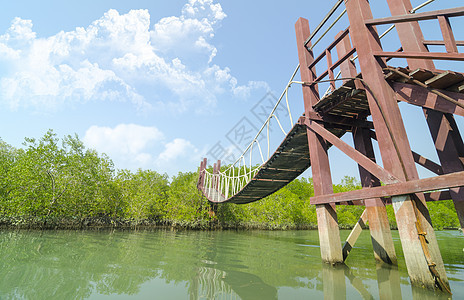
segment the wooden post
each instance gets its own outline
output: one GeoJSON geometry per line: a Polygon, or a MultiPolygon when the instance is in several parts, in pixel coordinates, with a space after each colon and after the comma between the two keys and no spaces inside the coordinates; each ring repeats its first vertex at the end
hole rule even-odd
{"type": "Polygon", "coordinates": [[[219,181],[220,179],[219,175],[221,167],[221,160],[218,160],[216,164],[216,173],[217,179],[215,180],[217,180],[215,188],[216,189],[219,191],[219,187],[220,183],[219,181]]]}
{"type": "MultiPolygon", "coordinates": [[[[397,264],[397,260],[387,215],[385,204],[378,198],[364,200],[366,208],[367,218],[369,221],[369,226],[375,259],[380,262],[391,264],[397,264]]],[[[375,156],[370,135],[370,130],[366,128],[354,127],[352,131],[355,149],[359,151],[375,162],[375,156]]],[[[380,181],[361,166],[358,165],[362,186],[367,188],[375,186],[380,186],[380,181]]],[[[354,78],[357,74],[354,63],[349,59],[340,66],[342,78],[354,78]]],[[[341,57],[347,53],[351,48],[351,44],[348,35],[341,42],[336,45],[338,56],[341,57]]]]}
{"type": "Polygon", "coordinates": [[[201,162],[200,167],[199,174],[200,172],[198,186],[200,190],[204,190],[205,178],[205,172],[207,165],[207,158],[204,158],[201,162]]]}
{"type": "MultiPolygon", "coordinates": [[[[342,252],[336,211],[335,205],[323,204],[316,207],[321,254],[322,260],[327,263],[335,264],[343,262],[342,252]]],[[[327,145],[325,140],[308,129],[307,131],[309,150],[311,160],[314,189],[315,195],[320,195],[329,194],[333,192],[332,182],[327,152],[327,145]]],[[[297,45],[300,68],[301,80],[309,82],[313,81],[316,77],[314,68],[310,70],[308,67],[314,59],[313,55],[305,48],[304,43],[310,34],[308,19],[299,18],[295,25],[297,45]]],[[[305,111],[307,117],[310,112],[314,112],[312,107],[319,99],[319,94],[317,85],[310,86],[302,86],[305,111]]]]}
{"type": "MultiPolygon", "coordinates": [[[[369,4],[367,0],[345,0],[347,12],[350,23],[350,32],[353,43],[356,48],[363,77],[363,82],[366,86],[366,92],[375,129],[377,134],[384,168],[392,173],[401,180],[405,181],[419,179],[415,166],[410,147],[399,109],[395,99],[393,91],[385,80],[382,70],[385,65],[374,57],[373,52],[382,50],[378,36],[374,28],[366,25],[365,21],[373,18],[369,4]]],[[[435,279],[431,274],[416,224],[420,224],[427,235],[428,245],[426,245],[430,251],[431,258],[436,265],[436,269],[445,285],[449,285],[433,229],[431,225],[430,218],[424,199],[413,200],[409,195],[392,197],[398,228],[410,279],[412,284],[426,287],[435,290],[435,279]]]]}
{"type": "MultiPolygon", "coordinates": [[[[389,264],[397,264],[397,260],[394,246],[389,224],[385,205],[380,198],[372,198],[370,199],[365,199],[364,202],[366,207],[367,215],[375,259],[380,262],[383,262],[389,264]]],[[[375,161],[375,157],[371,139],[370,138],[370,130],[365,128],[354,128],[353,133],[354,144],[356,149],[375,161]]],[[[374,177],[362,167],[358,165],[361,179],[361,185],[365,188],[380,186],[380,181],[374,177]]]]}
{"type": "MultiPolygon", "coordinates": [[[[444,173],[450,173],[464,170],[464,144],[460,133],[452,114],[445,114],[431,109],[423,108],[423,111],[438,154],[444,173]]],[[[407,23],[397,24],[396,27],[404,51],[423,52],[429,52],[422,42],[424,39],[418,22],[409,22],[407,23]]],[[[461,229],[464,233],[464,188],[450,189],[450,191],[460,223],[461,229]]],[[[442,16],[439,21],[446,47],[447,52],[457,52],[456,43],[454,39],[448,19],[442,16]]],[[[392,15],[403,15],[408,13],[413,8],[409,0],[387,0],[392,15]]],[[[411,71],[420,68],[427,69],[431,71],[435,70],[432,60],[419,60],[407,59],[411,71]]]]}

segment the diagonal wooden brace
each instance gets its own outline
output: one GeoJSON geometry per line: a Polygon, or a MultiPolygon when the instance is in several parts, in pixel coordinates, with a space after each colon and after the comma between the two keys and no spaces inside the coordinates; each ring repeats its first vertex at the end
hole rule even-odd
{"type": "Polygon", "coordinates": [[[413,151],[412,150],[412,154],[415,162],[428,170],[438,175],[442,175],[444,174],[442,166],[429,159],[428,159],[413,151]]]}
{"type": "Polygon", "coordinates": [[[339,149],[360,165],[374,176],[378,178],[383,182],[387,184],[397,183],[401,181],[389,172],[355,149],[346,143],[316,122],[306,118],[303,123],[311,130],[320,136],[339,149]]]}
{"type": "Polygon", "coordinates": [[[367,210],[365,209],[346,240],[342,250],[343,257],[343,261],[345,261],[357,240],[359,236],[362,231],[362,229],[366,227],[367,219],[367,210]]]}
{"type": "MultiPolygon", "coordinates": [[[[444,173],[443,169],[441,165],[419,154],[414,151],[411,151],[413,156],[414,162],[420,165],[430,171],[438,175],[443,175],[444,173]]],[[[377,137],[375,131],[370,130],[370,135],[372,139],[377,140],[377,137]]]]}

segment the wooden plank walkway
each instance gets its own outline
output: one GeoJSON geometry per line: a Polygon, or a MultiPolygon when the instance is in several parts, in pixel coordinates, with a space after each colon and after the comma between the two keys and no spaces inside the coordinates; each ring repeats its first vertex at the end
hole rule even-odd
{"type": "MultiPolygon", "coordinates": [[[[227,199],[221,194],[216,191],[204,188],[201,191],[211,203],[229,203],[243,204],[257,201],[277,191],[295,179],[311,166],[307,134],[307,127],[300,122],[294,125],[281,144],[269,159],[263,165],[253,178],[239,192],[227,199]]],[[[347,120],[346,124],[355,124],[357,116],[366,116],[370,115],[368,102],[365,90],[355,88],[355,79],[349,79],[341,86],[326,96],[313,106],[314,110],[321,116],[339,118],[336,120],[347,120]]],[[[413,71],[403,68],[396,68],[410,79],[385,69],[385,77],[394,90],[404,88],[404,84],[399,87],[393,83],[405,84],[409,86],[415,86],[413,79],[425,84],[427,88],[439,89],[445,92],[464,93],[464,75],[460,73],[449,71],[432,72],[428,70],[418,69],[413,71]]],[[[327,129],[339,138],[352,129],[348,126],[337,123],[327,129]]],[[[399,97],[398,101],[404,100],[399,97]]],[[[357,78],[362,78],[360,74],[357,78]]]]}

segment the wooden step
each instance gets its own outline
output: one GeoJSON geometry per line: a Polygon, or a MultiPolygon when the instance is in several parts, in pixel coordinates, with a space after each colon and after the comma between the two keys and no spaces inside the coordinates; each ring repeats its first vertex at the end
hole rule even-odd
{"type": "Polygon", "coordinates": [[[424,82],[429,79],[435,76],[437,74],[435,74],[431,71],[418,68],[418,69],[415,70],[409,73],[410,76],[419,81],[424,82]]]}
{"type": "Polygon", "coordinates": [[[439,74],[433,77],[426,81],[425,82],[426,85],[432,88],[443,89],[445,89],[454,85],[464,80],[464,75],[454,72],[450,71],[446,71],[444,72],[439,74]]]}
{"type": "Polygon", "coordinates": [[[464,81],[462,81],[457,84],[449,88],[446,89],[453,92],[461,93],[464,93],[464,81]]]}
{"type": "MultiPolygon", "coordinates": [[[[405,83],[409,83],[407,82],[411,81],[395,72],[391,72],[391,71],[385,74],[385,79],[388,81],[393,81],[405,83]]],[[[405,68],[401,67],[397,67],[396,69],[401,72],[407,75],[408,73],[409,75],[409,70],[405,68]]]]}

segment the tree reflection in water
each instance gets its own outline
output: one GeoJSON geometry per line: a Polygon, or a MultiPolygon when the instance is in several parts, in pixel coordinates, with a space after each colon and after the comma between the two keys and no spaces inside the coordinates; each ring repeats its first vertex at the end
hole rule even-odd
{"type": "MultiPolygon", "coordinates": [[[[360,240],[344,266],[332,266],[321,263],[318,245],[317,231],[268,232],[264,231],[238,232],[206,232],[184,231],[180,232],[159,230],[134,232],[114,231],[0,231],[0,299],[77,299],[121,296],[138,298],[148,293],[157,299],[175,299],[175,295],[184,294],[183,298],[198,299],[287,299],[291,298],[364,299],[435,299],[443,296],[419,289],[411,289],[405,269],[387,266],[375,265],[369,235],[360,240]]],[[[442,249],[444,258],[455,262],[447,265],[451,284],[456,300],[463,296],[464,280],[462,249],[462,239],[452,234],[450,239],[440,241],[447,246],[442,249]]]]}

